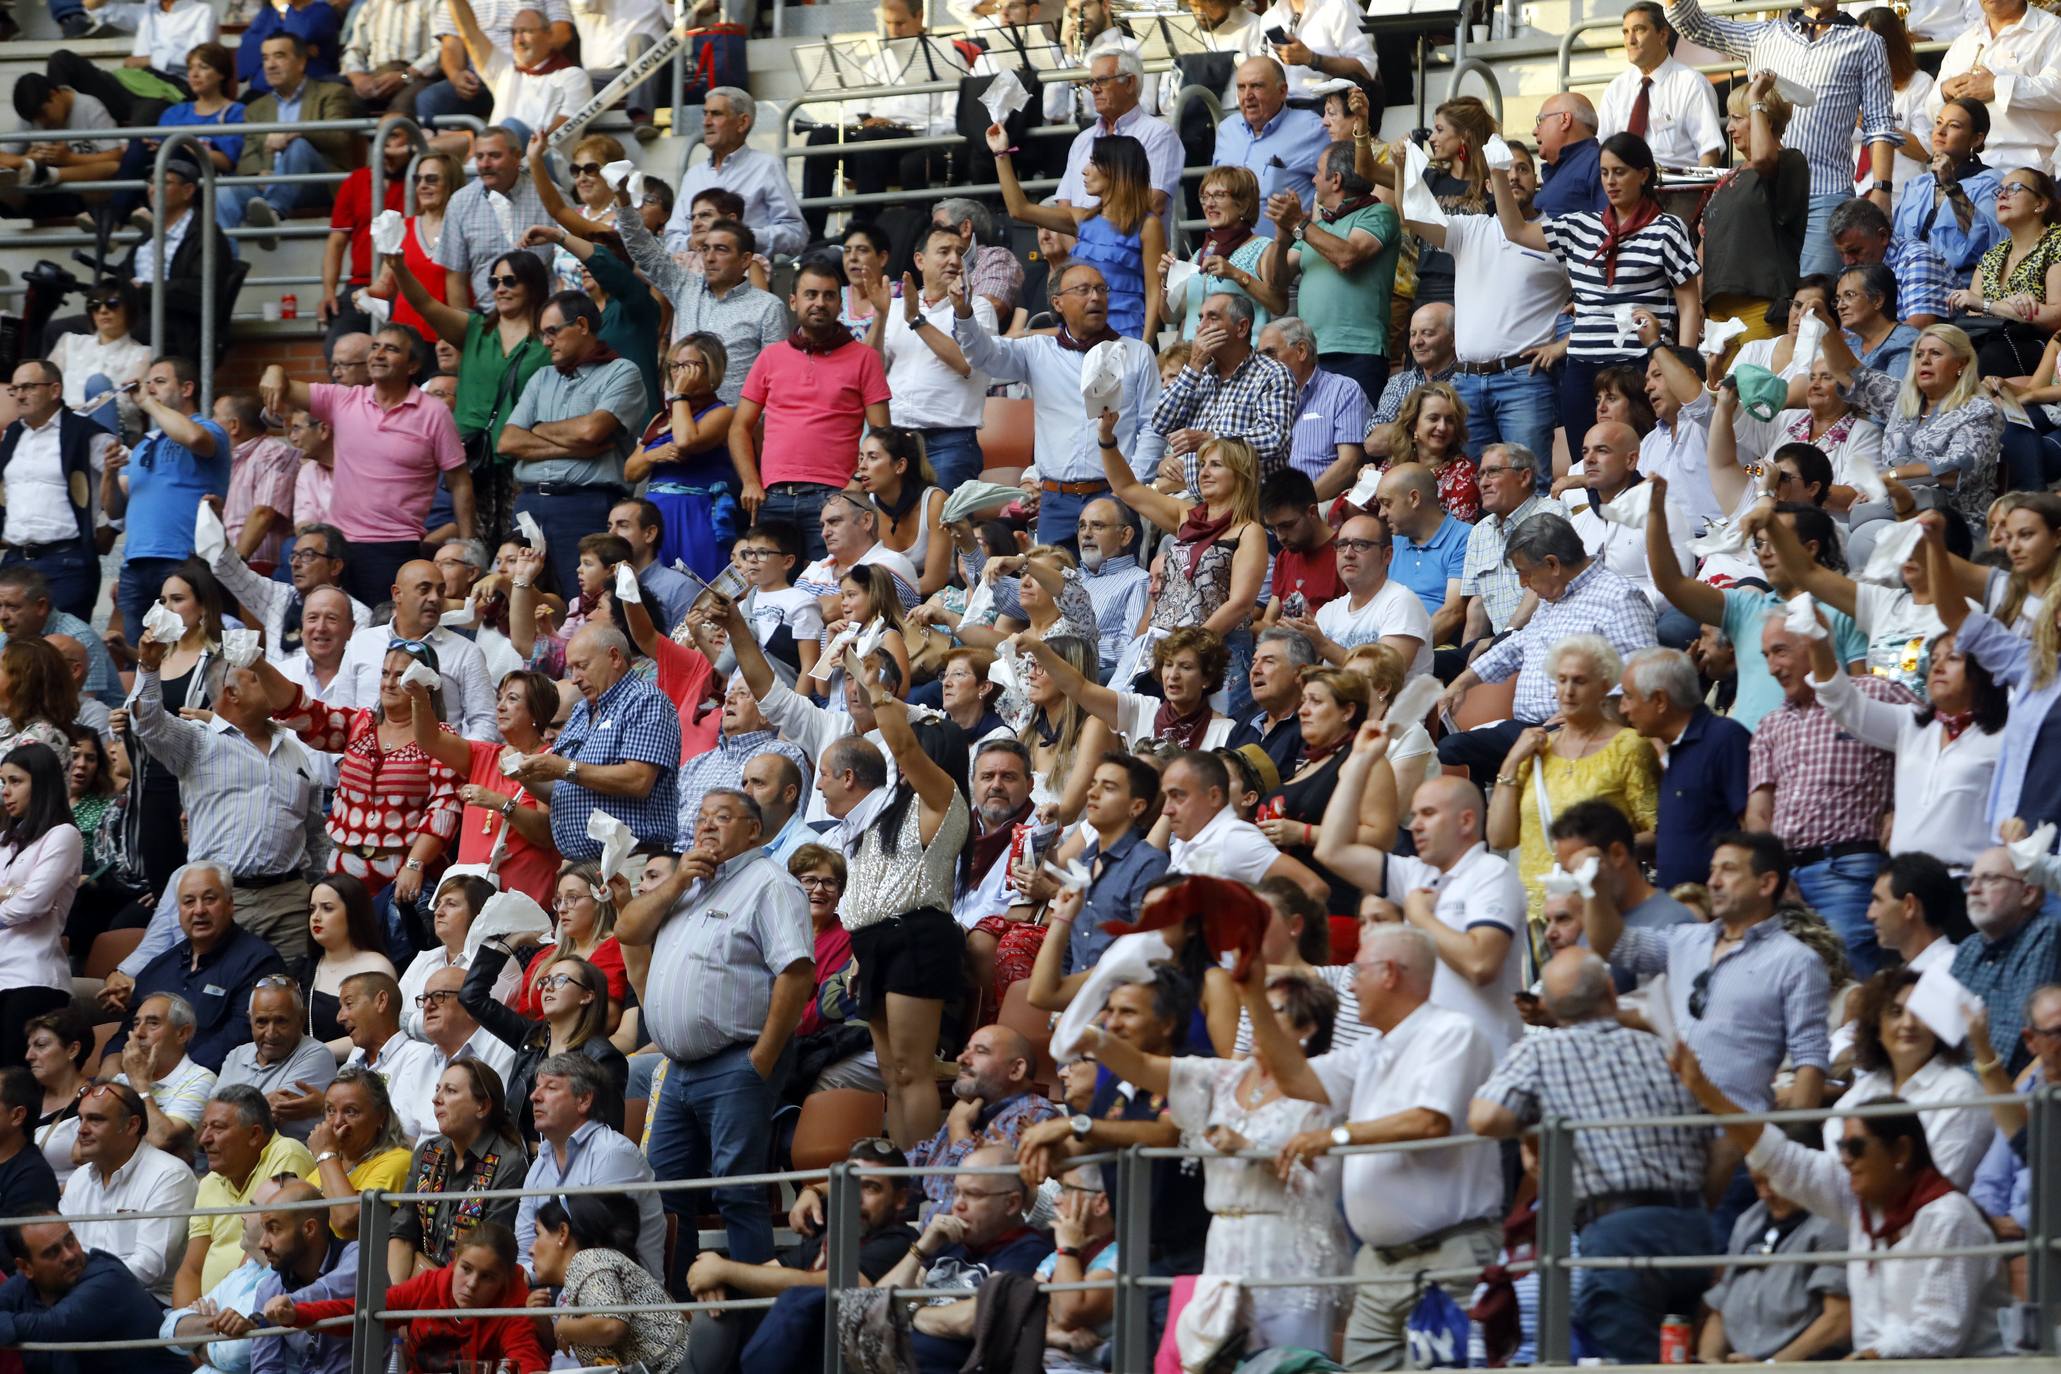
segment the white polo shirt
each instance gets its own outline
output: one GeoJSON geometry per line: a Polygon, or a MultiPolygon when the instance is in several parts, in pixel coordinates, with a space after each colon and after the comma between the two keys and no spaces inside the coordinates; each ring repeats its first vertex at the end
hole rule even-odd
{"type": "Polygon", "coordinates": [[[1477,842],[1450,870],[1442,872],[1419,858],[1392,855],[1387,858],[1385,896],[1400,905],[1411,890],[1430,887],[1436,894],[1435,915],[1451,930],[1466,932],[1485,926],[1503,930],[1512,938],[1499,976],[1486,987],[1477,986],[1441,959],[1436,969],[1431,997],[1433,1004],[1460,1013],[1483,1031],[1498,1055],[1516,1041],[1524,1031],[1512,997],[1520,990],[1521,945],[1526,917],[1524,888],[1514,867],[1477,842]]]}
{"type": "MultiPolygon", "coordinates": [[[[199,1183],[190,1165],[147,1143],[140,1143],[134,1156],[104,1181],[96,1165],[82,1165],[67,1179],[59,1210],[68,1217],[124,1212],[184,1211],[192,1208],[199,1183]]],[[[124,1220],[75,1223],[73,1228],[83,1249],[102,1249],[120,1259],[151,1294],[169,1305],[175,1275],[187,1247],[187,1220],[182,1216],[159,1220],[124,1220]]]]}
{"type": "Polygon", "coordinates": [[[1171,840],[1169,872],[1216,876],[1252,884],[1258,883],[1281,854],[1255,825],[1238,818],[1235,808],[1226,806],[1192,840],[1184,841],[1176,837],[1171,840]]]}
{"type": "MultiPolygon", "coordinates": [[[[1346,1106],[1346,1121],[1361,1124],[1419,1108],[1445,1115],[1451,1135],[1466,1135],[1467,1110],[1475,1092],[1494,1070],[1498,1052],[1466,1015],[1427,1002],[1385,1035],[1371,1034],[1352,1047],[1319,1056],[1310,1062],[1335,1106],[1346,1106]]],[[[1501,1175],[1497,1147],[1485,1143],[1449,1149],[1358,1154],[1344,1158],[1342,1181],[1345,1212],[1355,1234],[1368,1246],[1387,1247],[1405,1244],[1470,1219],[1496,1217],[1501,1209],[1501,1175]]]]}
{"type": "Polygon", "coordinates": [[[1352,595],[1348,592],[1320,606],[1315,617],[1318,627],[1334,642],[1347,649],[1376,642],[1389,635],[1415,637],[1420,645],[1407,670],[1410,677],[1432,670],[1431,620],[1420,597],[1410,588],[1392,578],[1385,581],[1370,599],[1356,610],[1351,607],[1352,595]]]}
{"type": "Polygon", "coordinates": [[[1493,215],[1451,215],[1445,227],[1445,248],[1456,261],[1454,319],[1456,359],[1464,363],[1484,364],[1505,359],[1554,338],[1555,322],[1572,294],[1567,271],[1555,255],[1510,242],[1493,215]]]}

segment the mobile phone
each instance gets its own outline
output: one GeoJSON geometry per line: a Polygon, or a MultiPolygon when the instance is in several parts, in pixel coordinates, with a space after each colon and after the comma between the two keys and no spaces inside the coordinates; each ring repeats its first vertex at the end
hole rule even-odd
{"type": "Polygon", "coordinates": [[[1266,38],[1272,43],[1278,46],[1285,45],[1294,40],[1286,29],[1276,24],[1265,31],[1266,38]]]}
{"type": "Polygon", "coordinates": [[[1305,614],[1307,607],[1306,599],[1301,591],[1296,591],[1287,595],[1283,600],[1282,613],[1284,617],[1301,619],[1305,614]]]}

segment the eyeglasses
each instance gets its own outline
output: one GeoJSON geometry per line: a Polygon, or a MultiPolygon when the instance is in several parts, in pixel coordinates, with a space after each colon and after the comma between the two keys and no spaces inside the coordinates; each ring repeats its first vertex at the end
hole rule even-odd
{"type": "Polygon", "coordinates": [[[976,1199],[997,1198],[1020,1194],[1020,1190],[1016,1189],[998,1190],[981,1190],[971,1189],[962,1185],[956,1189],[957,1196],[976,1199]]]}
{"type": "Polygon", "coordinates": [[[1391,541],[1360,539],[1338,538],[1333,541],[1337,550],[1348,552],[1363,552],[1374,549],[1384,549],[1392,547],[1391,541]]]}
{"type": "Polygon", "coordinates": [[[319,549],[297,549],[291,551],[288,556],[288,562],[295,564],[310,562],[330,557],[325,550],[319,549]]]}
{"type": "MultiPolygon", "coordinates": [[[[592,900],[591,894],[582,894],[569,897],[559,897],[553,901],[552,906],[554,910],[561,911],[572,910],[580,901],[592,900]]],[[[562,729],[563,722],[553,722],[562,729]]]]}
{"type": "Polygon", "coordinates": [[[569,973],[559,973],[545,976],[538,981],[539,991],[549,991],[569,986],[578,987],[585,990],[585,986],[576,975],[569,973]]]}
{"type": "Polygon", "coordinates": [[[455,990],[448,989],[420,994],[415,998],[415,1005],[419,1008],[426,1008],[432,1006],[445,999],[457,1000],[458,994],[455,990]]]}
{"type": "Polygon", "coordinates": [[[824,876],[805,876],[798,879],[799,884],[807,891],[831,891],[839,889],[842,885],[836,877],[824,876]]]}
{"type": "Polygon", "coordinates": [[[1051,294],[1062,296],[1101,296],[1105,297],[1109,295],[1109,288],[1106,284],[1084,283],[1074,287],[1065,289],[1051,294]]]}
{"type": "Polygon", "coordinates": [[[521,285],[519,278],[511,273],[507,275],[491,275],[486,279],[490,288],[499,289],[515,289],[521,285]]]}
{"type": "Polygon", "coordinates": [[[2002,884],[2021,885],[2023,880],[2013,874],[1989,873],[1987,874],[1972,874],[1967,881],[1970,887],[1983,887],[2002,884]]]}
{"type": "Polygon", "coordinates": [[[2002,200],[2016,193],[2036,194],[2035,188],[2028,184],[2010,182],[2006,181],[1999,184],[1994,194],[1996,199],[2002,200]]]}
{"type": "Polygon", "coordinates": [[[733,550],[733,557],[746,561],[757,561],[777,556],[777,550],[754,548],[738,548],[733,550]]]}
{"type": "Polygon", "coordinates": [[[2026,1038],[2048,1038],[2061,1037],[2061,1025],[2046,1027],[2028,1025],[2022,1029],[2026,1038]]]}
{"type": "Polygon", "coordinates": [[[1857,1137],[1845,1137],[1839,1140],[1837,1148],[1842,1156],[1850,1162],[1857,1161],[1867,1152],[1869,1137],[1859,1136],[1857,1137]]]}
{"type": "Polygon", "coordinates": [[[48,387],[55,387],[59,383],[49,382],[36,382],[32,383],[10,383],[7,388],[10,392],[17,393],[27,392],[48,387]]]}
{"type": "Polygon", "coordinates": [[[596,162],[586,163],[569,163],[569,169],[573,175],[601,176],[603,169],[603,164],[596,162]]]}
{"type": "Polygon", "coordinates": [[[1707,1008],[1709,995],[1709,984],[1715,968],[1706,968],[1696,976],[1692,984],[1687,1006],[1691,1017],[1700,1020],[1704,1015],[1707,1008]]]}
{"type": "Polygon", "coordinates": [[[1100,91],[1117,82],[1131,80],[1130,74],[1121,73],[1114,75],[1088,78],[1083,84],[1096,91],[1100,91]]]}

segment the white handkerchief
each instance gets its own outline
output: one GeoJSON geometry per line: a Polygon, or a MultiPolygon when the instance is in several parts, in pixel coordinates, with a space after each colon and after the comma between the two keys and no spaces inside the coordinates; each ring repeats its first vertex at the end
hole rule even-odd
{"type": "Polygon", "coordinates": [[[1442,688],[1436,677],[1428,672],[1412,677],[1398,692],[1385,713],[1384,720],[1392,738],[1422,723],[1439,698],[1442,688]]]}
{"type": "Polygon", "coordinates": [[[485,201],[508,241],[512,245],[516,239],[515,230],[515,212],[511,200],[501,192],[489,190],[485,194],[485,201]]]}
{"type": "Polygon", "coordinates": [[[1598,515],[1604,521],[1636,529],[1644,529],[1653,500],[1651,487],[1642,482],[1629,487],[1615,498],[1595,508],[1598,515]]]}
{"type": "Polygon", "coordinates": [[[1930,1028],[1943,1044],[1958,1047],[1967,1037],[1966,1012],[1981,1005],[1981,1000],[1954,978],[1945,963],[1934,963],[1911,989],[1906,1000],[1906,1010],[1930,1028]]]}
{"type": "Polygon", "coordinates": [[[176,645],[185,632],[185,624],[179,616],[161,603],[153,602],[146,611],[143,623],[144,637],[168,645],[176,645]]]}
{"type": "Polygon", "coordinates": [[[371,295],[367,290],[361,288],[353,293],[353,299],[359,308],[364,313],[374,322],[375,328],[383,328],[391,318],[391,301],[371,295]]]}
{"type": "Polygon", "coordinates": [[[209,503],[203,501],[197,506],[194,529],[195,552],[202,561],[211,565],[226,549],[226,531],[219,517],[209,503]]]}
{"type": "Polygon", "coordinates": [[[1188,283],[1200,273],[1200,266],[1191,260],[1170,258],[1165,283],[1165,293],[1169,300],[1180,298],[1188,283]]]}
{"type": "Polygon", "coordinates": [[[2046,855],[2052,850],[2056,834],[2056,825],[2052,822],[2044,822],[2030,834],[2006,846],[2013,866],[2022,875],[2029,871],[2035,861],[2046,855]]]}
{"type": "Polygon", "coordinates": [[[1029,103],[1029,94],[1013,71],[1005,67],[994,76],[979,99],[990,115],[992,124],[999,126],[1004,125],[1011,116],[1029,103]]]}
{"type": "Polygon", "coordinates": [[[628,561],[617,564],[614,592],[617,600],[628,603],[641,603],[643,599],[640,586],[635,572],[628,561]]]}
{"type": "Polygon", "coordinates": [[[517,528],[530,547],[540,554],[544,553],[547,547],[545,539],[540,527],[532,515],[527,512],[520,512],[515,516],[517,528]]]}
{"type": "Polygon", "coordinates": [[[1679,1040],[1679,1033],[1673,1018],[1672,1006],[1667,987],[1667,975],[1663,973],[1652,978],[1639,992],[1645,995],[1640,1007],[1648,1025],[1661,1041],[1664,1049],[1670,1056],[1679,1040]]]}
{"type": "Polygon", "coordinates": [[[489,937],[531,934],[550,936],[552,929],[550,919],[541,906],[527,894],[517,891],[497,892],[485,902],[466,934],[464,951],[468,961],[477,953],[482,943],[489,937]]]}
{"type": "Polygon", "coordinates": [[[993,587],[987,580],[977,579],[968,593],[961,617],[961,623],[979,625],[990,623],[996,611],[993,587]]]}
{"type": "Polygon", "coordinates": [[[1817,91],[1811,87],[1777,74],[1775,78],[1775,90],[1792,106],[1801,109],[1817,104],[1817,91]]]}
{"type": "Polygon", "coordinates": [[[1639,334],[1636,316],[1637,307],[1630,304],[1620,304],[1613,308],[1613,323],[1617,348],[1621,350],[1627,349],[1638,340],[1639,334]]]}
{"type": "Polygon", "coordinates": [[[1067,891],[1084,891],[1092,884],[1092,876],[1088,868],[1077,860],[1070,860],[1063,867],[1047,862],[1042,865],[1043,871],[1067,891]]]}
{"type": "Polygon", "coordinates": [[[1746,540],[1742,532],[1726,521],[1716,521],[1709,526],[1704,533],[1689,540],[1687,546],[1691,553],[1700,559],[1742,551],[1746,546],[1746,540]]]}
{"type": "Polygon", "coordinates": [[[518,751],[511,750],[504,753],[501,757],[499,765],[504,776],[513,777],[522,767],[528,757],[518,751]]]}
{"type": "Polygon", "coordinates": [[[1306,98],[1320,103],[1331,94],[1349,91],[1358,84],[1349,78],[1336,77],[1313,83],[1307,87],[1305,92],[1306,98]]]}
{"type": "Polygon", "coordinates": [[[587,836],[603,845],[599,865],[599,871],[604,884],[623,872],[630,854],[636,845],[636,837],[625,822],[597,808],[590,813],[586,828],[587,836]]]}
{"type": "Polygon", "coordinates": [[[645,174],[626,159],[606,164],[603,170],[604,181],[613,189],[625,190],[633,206],[642,204],[645,179],[645,174]]]}
{"type": "Polygon", "coordinates": [[[1586,899],[1594,897],[1594,883],[1599,867],[1598,859],[1593,854],[1585,859],[1571,872],[1556,862],[1553,867],[1542,879],[1543,890],[1550,896],[1562,896],[1577,893],[1586,899]]]}
{"type": "Polygon", "coordinates": [[[405,219],[398,211],[386,210],[376,216],[371,226],[372,244],[376,252],[383,256],[402,253],[405,239],[405,219]]]}
{"type": "Polygon", "coordinates": [[[1429,165],[1427,152],[1414,141],[1406,141],[1404,150],[1405,162],[1403,181],[1403,218],[1408,221],[1440,225],[1447,223],[1446,215],[1424,178],[1429,165]]]}
{"type": "Polygon", "coordinates": [[[1793,368],[1816,360],[1820,353],[1826,326],[1815,313],[1807,313],[1799,323],[1793,351],[1793,368]]]}
{"type": "Polygon", "coordinates": [[[433,692],[439,690],[442,685],[441,674],[418,661],[413,661],[400,679],[402,686],[421,685],[425,690],[433,692]]]}
{"type": "Polygon", "coordinates": [[[1901,566],[1913,556],[1923,538],[1923,527],[1915,520],[1896,523],[1889,532],[1878,537],[1865,567],[1859,575],[1861,580],[1891,586],[1902,586],[1901,566]]]}
{"type": "Polygon", "coordinates": [[[1514,153],[1506,142],[1498,135],[1491,134],[1483,146],[1483,154],[1486,165],[1491,169],[1507,170],[1514,166],[1514,153]]]}
{"type": "Polygon", "coordinates": [[[859,634],[854,645],[855,654],[862,664],[879,649],[887,629],[884,618],[878,617],[867,624],[859,634]]]}
{"type": "Polygon", "coordinates": [[[1847,481],[1866,501],[1883,502],[1889,499],[1887,488],[1881,473],[1867,457],[1861,455],[1845,465],[1847,481]]]}
{"type": "Polygon", "coordinates": [[[443,611],[439,617],[439,625],[443,627],[469,627],[477,622],[477,611],[476,598],[469,597],[459,609],[443,611]]]}
{"type": "Polygon", "coordinates": [[[1370,465],[1362,469],[1354,485],[1346,495],[1347,503],[1363,511],[1372,512],[1376,509],[1374,502],[1383,473],[1376,466],[1370,465]]]}
{"type": "Polygon", "coordinates": [[[1743,321],[1734,318],[1722,320],[1706,319],[1698,349],[1701,354],[1714,358],[1722,354],[1731,339],[1747,332],[1748,327],[1743,321]]]}
{"type": "Polygon", "coordinates": [[[1023,696],[1026,692],[1018,671],[1018,662],[1014,653],[1003,653],[996,656],[988,671],[988,680],[1001,686],[1005,695],[1023,696]]]}
{"type": "Polygon", "coordinates": [[[1119,340],[1105,340],[1091,348],[1084,358],[1080,376],[1080,385],[1086,416],[1097,421],[1105,411],[1117,409],[1122,385],[1122,350],[1119,340]]]}
{"type": "Polygon", "coordinates": [[[224,660],[233,668],[247,668],[256,661],[261,651],[261,639],[257,632],[246,628],[236,627],[224,629],[222,648],[224,660]]]}
{"type": "Polygon", "coordinates": [[[1827,632],[1819,620],[1816,605],[1809,593],[1799,593],[1785,602],[1785,627],[1790,633],[1811,639],[1826,638],[1827,632]]]}

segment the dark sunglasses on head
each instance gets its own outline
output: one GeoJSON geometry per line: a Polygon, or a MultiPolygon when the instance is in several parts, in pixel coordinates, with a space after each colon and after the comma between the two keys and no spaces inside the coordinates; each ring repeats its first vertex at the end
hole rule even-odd
{"type": "Polygon", "coordinates": [[[596,162],[589,162],[585,163],[572,163],[568,165],[572,174],[576,176],[580,175],[601,176],[603,169],[603,164],[596,162]]]}
{"type": "Polygon", "coordinates": [[[487,280],[489,288],[496,288],[515,289],[521,285],[519,278],[511,273],[507,275],[490,275],[487,280]]]}

